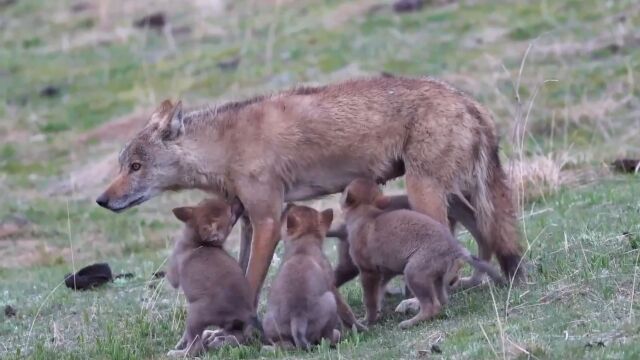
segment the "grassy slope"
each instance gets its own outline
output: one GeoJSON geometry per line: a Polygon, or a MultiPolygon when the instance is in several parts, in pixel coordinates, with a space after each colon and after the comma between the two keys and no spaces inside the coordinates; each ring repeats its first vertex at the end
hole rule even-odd
{"type": "MultiPolygon", "coordinates": [[[[528,56],[518,90],[524,110],[540,86],[527,126],[524,154],[567,154],[581,163],[593,164],[619,153],[638,151],[638,87],[633,76],[640,68],[637,30],[640,12],[633,2],[582,1],[509,3],[485,2],[428,9],[400,17],[384,9],[372,13],[334,1],[294,2],[278,9],[262,4],[251,9],[241,1],[222,17],[200,20],[188,6],[170,9],[174,27],[190,24],[193,33],[175,37],[176,49],[164,35],[130,30],[132,15],[124,11],[111,19],[113,28],[132,32],[126,39],[100,45],[77,46],[83,34],[108,35],[93,13],[70,14],[71,1],[24,0],[0,10],[0,99],[0,201],[0,218],[19,212],[35,224],[28,237],[63,249],[71,244],[83,262],[108,260],[116,272],[133,271],[138,277],[91,293],[71,293],[62,287],[50,294],[70,267],[68,257],[52,257],[36,268],[0,270],[2,281],[0,302],[17,305],[19,317],[0,322],[0,355],[27,349],[35,357],[158,357],[179,338],[181,311],[177,311],[175,294],[160,287],[158,292],[148,288],[148,275],[163,264],[169,238],[176,224],[163,209],[198,198],[192,195],[166,196],[121,217],[96,208],[90,197],[46,196],[45,191],[51,182],[102,154],[116,151],[120,144],[79,146],[73,140],[80,134],[139,106],[153,106],[159,99],[179,96],[192,103],[219,97],[236,97],[309,81],[323,82],[363,73],[429,74],[445,78],[479,98],[495,112],[507,139],[519,110],[513,92],[521,60],[530,42],[540,36],[528,56]],[[223,71],[214,64],[240,54],[242,59],[237,71],[223,71]],[[60,86],[61,95],[45,99],[37,94],[46,85],[60,86]],[[559,81],[542,85],[546,78],[559,81]]],[[[630,318],[636,253],[621,233],[628,230],[638,242],[637,179],[616,177],[582,189],[567,190],[537,203],[526,204],[526,211],[548,210],[526,220],[526,234],[532,245],[529,257],[536,267],[529,288],[513,290],[507,307],[505,290],[494,293],[504,337],[500,333],[490,293],[484,290],[455,295],[444,316],[429,324],[406,333],[395,330],[397,315],[368,334],[347,339],[338,351],[323,349],[309,357],[412,357],[438,339],[446,357],[490,356],[505,349],[513,355],[519,345],[542,357],[628,357],[637,352],[638,328],[630,318]]],[[[362,312],[358,287],[352,284],[347,290],[349,301],[362,312]]],[[[270,356],[250,349],[232,350],[234,357],[270,356]]],[[[505,140],[507,155],[514,150],[505,140]]]]}

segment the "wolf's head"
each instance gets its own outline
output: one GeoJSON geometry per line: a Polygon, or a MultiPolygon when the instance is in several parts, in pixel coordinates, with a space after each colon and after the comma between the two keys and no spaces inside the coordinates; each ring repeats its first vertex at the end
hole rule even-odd
{"type": "Polygon", "coordinates": [[[182,176],[183,152],[180,146],[181,138],[184,132],[183,114],[181,101],[174,105],[168,100],[164,100],[152,115],[150,120],[140,132],[124,147],[119,156],[120,171],[117,176],[104,193],[95,200],[99,205],[115,212],[119,212],[139,204],[157,195],[165,190],[177,187],[182,176]]]}

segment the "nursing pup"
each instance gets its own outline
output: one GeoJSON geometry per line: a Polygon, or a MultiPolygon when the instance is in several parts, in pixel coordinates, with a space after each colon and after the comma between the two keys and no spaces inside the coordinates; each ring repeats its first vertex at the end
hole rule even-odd
{"type": "Polygon", "coordinates": [[[377,319],[386,285],[396,275],[403,274],[409,288],[419,301],[421,311],[414,317],[400,323],[400,328],[407,328],[436,315],[447,302],[449,285],[457,281],[459,268],[466,262],[476,269],[488,274],[498,283],[503,283],[500,273],[489,264],[471,255],[452,235],[447,227],[423,214],[408,210],[382,211],[389,203],[389,198],[384,196],[374,181],[362,179],[356,179],[345,189],[341,201],[347,227],[350,256],[359,270],[363,289],[368,325],[374,324],[377,319]]]}
{"type": "Polygon", "coordinates": [[[320,212],[308,207],[292,205],[284,214],[282,234],[285,250],[283,262],[270,289],[267,312],[264,318],[263,326],[267,340],[276,345],[287,348],[295,346],[306,350],[318,343],[324,338],[334,345],[339,340],[340,332],[335,328],[339,325],[338,306],[334,293],[333,276],[331,266],[322,249],[324,238],[333,218],[333,213],[331,209],[320,212]]]}
{"type": "MultiPolygon", "coordinates": [[[[456,226],[459,222],[466,228],[476,241],[479,251],[479,257],[486,261],[491,261],[491,252],[487,250],[492,246],[484,237],[480,231],[473,210],[468,206],[468,202],[462,200],[457,196],[450,196],[448,200],[448,217],[451,230],[454,235],[456,226]]],[[[339,287],[357,276],[359,272],[349,255],[349,245],[347,239],[347,231],[345,222],[331,228],[327,233],[327,237],[334,237],[339,239],[338,248],[338,262],[335,269],[335,277],[336,287],[339,287]]],[[[395,195],[393,196],[388,196],[389,201],[383,211],[389,211],[404,209],[411,210],[407,195],[395,195]]],[[[460,288],[468,288],[480,285],[484,277],[484,273],[474,268],[473,276],[460,279],[458,284],[460,288]]]]}
{"type": "Polygon", "coordinates": [[[182,289],[188,303],[186,326],[184,333],[176,348],[168,353],[169,356],[196,356],[209,347],[219,347],[225,344],[237,345],[244,342],[251,325],[259,325],[253,311],[253,297],[248,283],[238,263],[222,247],[235,222],[237,212],[233,207],[242,206],[236,203],[231,206],[221,199],[204,200],[194,207],[183,207],[172,209],[176,218],[185,223],[184,232],[177,240],[170,258],[166,277],[173,287],[182,289]],[[203,333],[208,326],[218,326],[221,330],[209,344],[203,343],[203,333]]]}

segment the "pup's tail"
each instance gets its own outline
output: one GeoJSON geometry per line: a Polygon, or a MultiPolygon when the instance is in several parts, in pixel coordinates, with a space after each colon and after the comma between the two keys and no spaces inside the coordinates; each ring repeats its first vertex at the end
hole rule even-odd
{"type": "Polygon", "coordinates": [[[295,343],[296,347],[306,350],[309,350],[311,347],[311,345],[307,339],[306,336],[308,321],[305,317],[298,316],[294,316],[291,321],[291,333],[295,343]]]}
{"type": "Polygon", "coordinates": [[[474,269],[488,274],[491,279],[498,285],[505,285],[506,283],[501,273],[493,266],[489,263],[481,259],[474,255],[467,254],[464,256],[464,260],[474,268],[474,269]]]}

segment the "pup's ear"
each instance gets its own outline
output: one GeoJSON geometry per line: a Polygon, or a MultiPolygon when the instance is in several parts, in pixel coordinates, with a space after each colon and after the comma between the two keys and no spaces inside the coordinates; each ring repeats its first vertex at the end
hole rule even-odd
{"type": "Polygon", "coordinates": [[[194,208],[192,207],[180,207],[172,209],[172,211],[176,218],[181,221],[186,223],[187,222],[192,218],[194,208]]]}
{"type": "Polygon", "coordinates": [[[391,201],[391,200],[389,197],[382,195],[375,199],[374,204],[377,208],[384,210],[385,209],[390,205],[391,201]]]}
{"type": "Polygon", "coordinates": [[[294,234],[299,226],[300,226],[300,219],[293,213],[289,213],[289,211],[286,215],[286,220],[287,234],[290,235],[294,234]]]}
{"type": "Polygon", "coordinates": [[[162,140],[167,141],[171,141],[175,140],[179,137],[184,133],[184,123],[183,114],[182,103],[180,100],[167,115],[160,126],[161,136],[162,140]]]}
{"type": "Polygon", "coordinates": [[[237,197],[232,200],[231,207],[231,212],[233,220],[233,224],[234,223],[243,215],[244,211],[244,207],[241,201],[237,197]]]}
{"type": "Polygon", "coordinates": [[[341,201],[341,205],[345,207],[351,207],[355,205],[356,201],[355,197],[351,192],[351,191],[347,189],[343,194],[342,197],[341,201]]]}
{"type": "Polygon", "coordinates": [[[333,210],[331,209],[326,209],[320,213],[320,223],[322,227],[323,227],[325,232],[330,228],[333,218],[333,210]]]}

